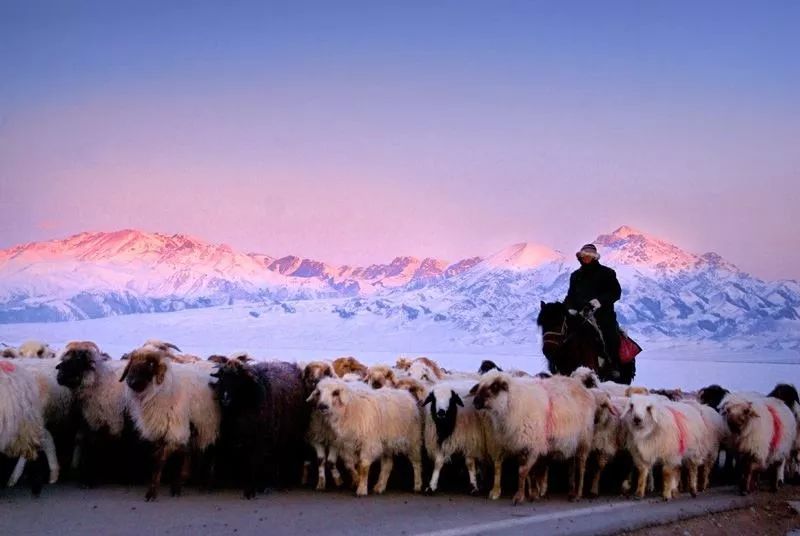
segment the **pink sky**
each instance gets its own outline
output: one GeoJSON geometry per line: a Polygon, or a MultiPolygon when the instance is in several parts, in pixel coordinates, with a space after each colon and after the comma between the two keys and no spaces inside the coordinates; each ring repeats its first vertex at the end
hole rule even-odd
{"type": "Polygon", "coordinates": [[[155,22],[146,13],[119,13],[104,9],[70,14],[28,11],[23,2],[0,25],[8,45],[0,55],[0,176],[0,247],[84,231],[128,228],[193,234],[208,240],[275,255],[296,254],[338,263],[369,263],[407,254],[453,259],[492,252],[523,239],[568,251],[625,223],[663,237],[693,252],[714,251],[763,278],[800,278],[800,241],[794,216],[800,193],[800,121],[798,34],[782,11],[691,10],[691,20],[678,4],[661,14],[632,9],[593,13],[511,4],[488,15],[475,7],[455,13],[433,6],[332,12],[216,13],[211,8],[165,14],[155,22]]]}

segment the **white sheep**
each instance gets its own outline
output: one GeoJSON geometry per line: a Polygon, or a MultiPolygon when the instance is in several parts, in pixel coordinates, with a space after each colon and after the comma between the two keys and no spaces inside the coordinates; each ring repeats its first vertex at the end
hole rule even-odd
{"type": "MultiPolygon", "coordinates": [[[[24,460],[36,460],[48,436],[44,424],[40,385],[33,373],[9,360],[0,359],[0,452],[9,457],[24,460]]],[[[25,464],[21,461],[13,471],[8,485],[14,485],[21,474],[25,464]]],[[[34,493],[38,494],[38,489],[35,485],[34,493]]]]}
{"type": "MultiPolygon", "coordinates": [[[[546,379],[516,378],[505,372],[492,370],[483,375],[479,383],[473,387],[475,407],[486,412],[490,416],[496,440],[503,450],[519,458],[518,488],[513,500],[514,504],[520,503],[525,497],[525,485],[531,470],[541,457],[547,455],[557,458],[573,459],[570,469],[570,498],[578,498],[582,496],[586,462],[590,449],[594,425],[595,405],[594,396],[577,380],[558,376],[546,379]]],[[[537,476],[537,494],[542,497],[546,492],[547,469],[537,476]]],[[[499,497],[499,489],[493,489],[490,498],[495,499],[499,497]]]]}
{"type": "Polygon", "coordinates": [[[379,494],[384,492],[393,466],[393,455],[400,454],[407,456],[412,464],[414,475],[414,492],[420,492],[422,485],[421,465],[422,449],[421,417],[416,401],[408,391],[400,389],[372,389],[362,383],[354,383],[332,378],[326,378],[320,381],[312,396],[318,411],[325,415],[342,447],[342,454],[357,462],[357,496],[367,495],[369,468],[374,461],[381,458],[381,469],[378,481],[373,488],[373,492],[379,494]]]}
{"type": "Polygon", "coordinates": [[[722,399],[720,410],[729,427],[734,448],[738,456],[737,460],[741,467],[740,493],[745,494],[755,489],[759,473],[769,469],[773,470],[772,488],[777,491],[786,463],[789,459],[797,435],[797,423],[794,415],[784,402],[776,398],[765,397],[756,393],[729,393],[722,399]]]}
{"type": "Polygon", "coordinates": [[[424,425],[424,442],[429,458],[433,460],[434,466],[427,492],[433,493],[437,490],[440,471],[453,455],[459,454],[463,456],[468,471],[470,484],[470,491],[473,495],[479,492],[476,471],[476,463],[488,458],[501,465],[502,458],[493,436],[493,431],[487,417],[476,410],[469,392],[473,383],[443,381],[433,386],[422,403],[423,407],[429,406],[429,410],[425,412],[424,425]]]}
{"type": "Polygon", "coordinates": [[[178,453],[184,458],[180,476],[172,486],[173,495],[180,494],[182,482],[188,477],[191,451],[201,452],[216,442],[219,435],[221,414],[219,406],[209,385],[210,378],[208,368],[173,363],[168,353],[151,347],[143,347],[132,352],[120,381],[127,382],[127,407],[136,428],[144,439],[156,445],[156,461],[149,488],[145,497],[149,501],[156,498],[163,468],[171,454],[178,453]]]}
{"type": "Polygon", "coordinates": [[[686,466],[689,476],[689,488],[693,497],[697,494],[698,467],[704,464],[708,458],[711,447],[703,417],[695,406],[684,403],[670,401],[663,396],[635,394],[631,397],[623,419],[627,433],[627,447],[632,456],[638,475],[638,479],[635,497],[644,498],[647,481],[655,464],[662,464],[663,484],[662,495],[665,500],[671,499],[677,491],[682,466],[686,466]]]}
{"type": "Polygon", "coordinates": [[[51,349],[49,345],[35,340],[29,340],[20,345],[17,350],[19,355],[19,357],[28,358],[51,359],[56,357],[55,351],[51,349]]]}
{"type": "MultiPolygon", "coordinates": [[[[57,430],[69,425],[72,416],[73,396],[69,389],[60,385],[57,380],[57,361],[50,359],[28,358],[15,359],[15,364],[29,371],[36,379],[38,386],[45,427],[45,432],[42,446],[46,456],[50,472],[50,484],[58,481],[60,469],[54,441],[51,434],[51,430],[57,430]]],[[[21,475],[25,464],[25,458],[20,458],[9,482],[14,484],[21,475]]]]}
{"type": "Polygon", "coordinates": [[[595,462],[596,468],[591,484],[589,495],[595,497],[599,495],[600,478],[607,464],[618,455],[620,451],[624,449],[625,443],[624,429],[622,425],[621,416],[628,402],[627,397],[613,397],[607,392],[599,388],[590,389],[595,399],[596,408],[594,432],[591,447],[591,454],[595,462]]]}
{"type": "MultiPolygon", "coordinates": [[[[326,467],[330,470],[334,483],[339,488],[342,484],[342,478],[337,466],[338,456],[338,447],[335,435],[327,419],[316,408],[312,408],[309,424],[306,434],[306,439],[316,453],[318,474],[316,490],[325,491],[327,482],[326,467]]],[[[336,376],[330,363],[323,361],[314,361],[305,365],[303,369],[303,381],[308,403],[314,402],[312,395],[320,380],[336,376]]],[[[307,483],[310,464],[308,460],[304,465],[303,476],[303,484],[307,483]]]]}

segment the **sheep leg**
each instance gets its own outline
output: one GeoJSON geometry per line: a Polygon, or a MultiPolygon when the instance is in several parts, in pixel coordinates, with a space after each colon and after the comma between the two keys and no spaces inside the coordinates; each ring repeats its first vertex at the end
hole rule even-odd
{"type": "Polygon", "coordinates": [[[525,486],[527,478],[530,472],[538,458],[536,455],[522,455],[520,458],[518,473],[518,488],[512,500],[512,505],[517,505],[523,502],[525,498],[525,486]]]}
{"type": "Polygon", "coordinates": [[[369,474],[370,464],[369,460],[360,459],[358,465],[357,483],[356,496],[366,496],[368,493],[368,480],[369,474]]]}
{"type": "Polygon", "coordinates": [[[772,475],[771,490],[776,493],[783,482],[785,470],[785,460],[782,460],[774,465],[772,471],[772,475]]]}
{"type": "Polygon", "coordinates": [[[549,480],[549,461],[545,458],[539,458],[538,466],[534,469],[536,494],[535,498],[538,500],[546,497],[548,492],[549,480]]]}
{"type": "Polygon", "coordinates": [[[470,484],[470,494],[477,495],[479,492],[477,481],[476,464],[475,458],[471,457],[466,457],[465,462],[468,472],[470,484]]]}
{"type": "Polygon", "coordinates": [[[751,490],[754,468],[754,462],[750,456],[743,455],[741,459],[739,460],[741,465],[741,473],[739,490],[741,495],[747,495],[751,490]]]}
{"type": "Polygon", "coordinates": [[[389,477],[393,467],[393,457],[390,455],[384,455],[381,459],[381,468],[378,480],[373,488],[373,493],[378,494],[382,494],[385,490],[387,486],[389,477]]]}
{"type": "Polygon", "coordinates": [[[182,485],[185,483],[189,476],[191,471],[191,457],[187,449],[183,448],[178,451],[178,454],[181,458],[181,467],[180,472],[176,475],[171,487],[171,496],[180,496],[182,491],[182,485]]]}
{"type": "Polygon", "coordinates": [[[343,482],[342,477],[337,465],[338,458],[338,454],[335,448],[331,447],[328,452],[327,459],[327,465],[331,473],[331,475],[334,481],[334,485],[338,488],[342,486],[343,482]]]}
{"type": "Polygon", "coordinates": [[[490,500],[496,500],[500,498],[501,494],[501,484],[503,457],[496,457],[493,461],[494,468],[493,475],[493,486],[490,492],[489,497],[490,500]]]}
{"type": "Polygon", "coordinates": [[[27,462],[27,460],[24,456],[19,458],[11,475],[7,483],[7,487],[14,487],[22,475],[27,462]]]}
{"type": "Polygon", "coordinates": [[[45,429],[43,437],[42,445],[47,461],[49,469],[49,483],[53,484],[57,482],[59,478],[60,468],[57,456],[55,444],[52,436],[49,431],[45,429]]]}
{"type": "Polygon", "coordinates": [[[81,449],[84,439],[84,433],[81,429],[76,433],[74,441],[75,441],[71,460],[71,470],[78,471],[81,461],[81,449]]]}
{"type": "Polygon", "coordinates": [[[662,468],[662,496],[665,501],[669,500],[674,497],[674,492],[677,487],[676,479],[680,479],[680,467],[671,467],[666,464],[664,464],[662,468]]]}
{"type": "Polygon", "coordinates": [[[687,460],[686,465],[688,475],[688,485],[689,491],[692,497],[695,498],[697,497],[698,489],[698,475],[699,469],[697,463],[691,460],[687,460]]]}
{"type": "Polygon", "coordinates": [[[162,473],[167,460],[174,450],[163,442],[156,447],[154,458],[154,465],[151,477],[151,481],[147,492],[145,496],[146,501],[152,501],[156,499],[158,494],[158,490],[160,486],[162,473]]]}
{"type": "Polygon", "coordinates": [[[648,478],[650,473],[650,467],[647,465],[638,463],[636,464],[637,476],[637,486],[635,494],[635,498],[640,499],[645,497],[648,478]]]}
{"type": "MultiPolygon", "coordinates": [[[[430,494],[435,493],[438,487],[438,482],[441,470],[443,466],[444,462],[444,458],[441,453],[437,453],[434,460],[434,466],[432,474],[429,485],[425,491],[430,494]]],[[[472,473],[470,477],[472,480],[472,473]]]]}
{"type": "Polygon", "coordinates": [[[706,490],[708,486],[709,465],[707,460],[704,464],[698,467],[698,491],[701,492],[706,490]]]}
{"type": "Polygon", "coordinates": [[[604,469],[608,462],[608,456],[604,453],[598,452],[596,457],[597,465],[595,473],[593,475],[591,487],[589,495],[592,497],[599,497],[599,486],[602,473],[604,469]]]}
{"type": "MultiPolygon", "coordinates": [[[[326,487],[326,472],[325,467],[326,459],[324,446],[318,443],[314,445],[315,453],[316,451],[318,474],[316,488],[317,491],[325,491],[326,487]]],[[[305,484],[308,479],[308,465],[304,465],[304,472],[303,483],[305,484]]]]}
{"type": "Polygon", "coordinates": [[[586,475],[586,469],[588,461],[589,451],[589,447],[588,445],[578,451],[577,460],[578,479],[577,484],[577,499],[581,499],[583,497],[584,487],[584,482],[586,475]]]}
{"type": "Polygon", "coordinates": [[[422,491],[422,486],[423,482],[422,477],[422,465],[421,452],[417,451],[411,453],[410,458],[411,463],[413,472],[414,483],[413,492],[418,493],[422,491]]]}

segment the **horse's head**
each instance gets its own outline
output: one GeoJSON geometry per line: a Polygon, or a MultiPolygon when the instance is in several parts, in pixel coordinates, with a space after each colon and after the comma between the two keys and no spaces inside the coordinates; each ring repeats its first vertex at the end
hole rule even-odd
{"type": "Polygon", "coordinates": [[[543,332],[554,331],[561,331],[567,314],[566,306],[561,302],[557,302],[548,303],[541,301],[539,314],[537,318],[537,323],[543,332]]]}

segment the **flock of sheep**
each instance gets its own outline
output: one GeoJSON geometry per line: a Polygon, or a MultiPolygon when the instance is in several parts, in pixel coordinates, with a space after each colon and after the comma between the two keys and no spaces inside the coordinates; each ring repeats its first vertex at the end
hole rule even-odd
{"type": "Polygon", "coordinates": [[[200,358],[182,353],[172,344],[151,340],[115,361],[92,342],[71,342],[57,355],[45,344],[34,342],[0,349],[0,452],[6,459],[9,485],[14,485],[26,472],[36,495],[45,481],[58,481],[60,462],[69,463],[83,481],[92,485],[114,460],[104,460],[103,454],[132,452],[148,460],[149,479],[146,500],[155,499],[169,459],[175,470],[170,490],[176,496],[189,476],[202,472],[210,486],[223,460],[232,464],[231,473],[249,499],[267,485],[290,486],[300,479],[307,484],[316,468],[316,490],[326,490],[329,475],[337,488],[348,480],[359,497],[369,493],[370,467],[380,460],[380,471],[370,491],[379,495],[387,489],[396,456],[406,457],[412,467],[414,492],[436,493],[444,465],[464,461],[471,494],[480,493],[482,476],[492,474],[490,499],[500,498],[504,463],[514,465],[517,484],[513,503],[542,498],[548,493],[548,471],[554,461],[566,461],[570,499],[599,494],[601,477],[615,459],[628,460],[621,478],[622,491],[640,498],[655,487],[654,469],[660,467],[661,496],[669,500],[681,489],[695,495],[707,487],[712,471],[718,471],[723,451],[726,465],[737,472],[742,494],[755,490],[761,473],[768,471],[772,488],[798,474],[800,403],[795,387],[780,383],[770,394],[730,393],[715,384],[693,394],[600,382],[592,370],[580,368],[570,376],[530,375],[521,371],[504,371],[488,360],[477,373],[446,371],[429,358],[399,359],[395,365],[366,366],[352,357],[306,363],[254,362],[245,354],[200,358]],[[425,456],[433,472],[423,476],[425,456]]]}

